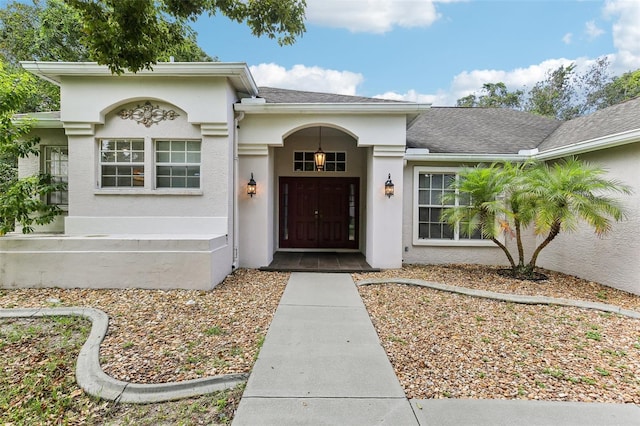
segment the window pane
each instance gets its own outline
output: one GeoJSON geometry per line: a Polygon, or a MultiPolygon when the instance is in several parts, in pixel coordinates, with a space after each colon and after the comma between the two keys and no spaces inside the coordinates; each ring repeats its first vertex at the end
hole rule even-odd
{"type": "Polygon", "coordinates": [[[171,144],[171,149],[173,152],[180,151],[184,152],[185,150],[185,145],[186,145],[184,141],[172,141],[171,144]]]}
{"type": "Polygon", "coordinates": [[[170,153],[168,152],[157,152],[156,159],[157,162],[170,162],[170,153]]]}
{"type": "Polygon", "coordinates": [[[144,151],[144,141],[142,140],[135,140],[131,142],[131,149],[137,151],[144,151]]]}
{"type": "Polygon", "coordinates": [[[443,182],[443,175],[441,174],[436,174],[432,175],[432,180],[431,187],[435,189],[439,189],[442,188],[443,182]]]}
{"type": "Polygon", "coordinates": [[[182,177],[172,177],[171,182],[172,182],[171,187],[176,188],[182,188],[186,187],[186,178],[182,177]]]}
{"type": "Polygon", "coordinates": [[[170,142],[168,141],[157,141],[156,143],[156,147],[157,151],[170,151],[170,142]]]}
{"type": "Polygon", "coordinates": [[[340,171],[343,172],[347,169],[345,169],[345,164],[343,163],[337,163],[336,166],[336,171],[340,171]]]}
{"type": "Polygon", "coordinates": [[[186,176],[186,167],[175,167],[175,166],[171,168],[172,177],[173,176],[186,176]]]}
{"type": "Polygon", "coordinates": [[[118,177],[117,176],[116,181],[118,187],[125,186],[133,186],[131,177],[118,177]]]}
{"type": "Polygon", "coordinates": [[[116,178],[114,177],[109,177],[103,176],[101,182],[101,186],[104,187],[115,187],[116,185],[116,178]]]}
{"type": "Polygon", "coordinates": [[[184,152],[178,152],[172,151],[171,154],[171,162],[174,163],[184,163],[186,158],[186,156],[184,152]]]}
{"type": "Polygon", "coordinates": [[[419,193],[419,204],[423,205],[425,204],[429,204],[428,195],[429,197],[429,192],[424,190],[420,190],[419,193]]]}
{"type": "Polygon", "coordinates": [[[200,163],[200,153],[198,152],[188,152],[187,155],[187,162],[190,163],[200,163]]]}
{"type": "Polygon", "coordinates": [[[338,152],[337,155],[337,161],[344,162],[346,162],[346,153],[342,152],[338,152]]]}
{"type": "Polygon", "coordinates": [[[429,220],[429,213],[430,209],[428,208],[419,208],[419,221],[423,222],[429,220]]]}
{"type": "Polygon", "coordinates": [[[187,166],[187,176],[194,177],[199,177],[200,175],[200,167],[189,166],[188,168],[187,166]]]}

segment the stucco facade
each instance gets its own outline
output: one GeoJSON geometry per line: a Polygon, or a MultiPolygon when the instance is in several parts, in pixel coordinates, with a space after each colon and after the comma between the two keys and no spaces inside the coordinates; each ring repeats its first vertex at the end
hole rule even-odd
{"type": "Polygon", "coordinates": [[[640,238],[638,238],[638,230],[640,226],[640,168],[640,141],[626,145],[581,155],[581,159],[600,166],[607,170],[609,178],[616,179],[631,186],[633,190],[632,194],[619,196],[627,214],[624,220],[615,224],[611,232],[605,236],[599,237],[594,234],[593,230],[581,224],[576,232],[560,234],[540,255],[539,264],[547,269],[562,271],[566,273],[621,289],[633,293],[640,294],[640,238]]]}
{"type": "MultiPolygon", "coordinates": [[[[640,101],[596,115],[589,121],[565,124],[520,112],[488,109],[436,108],[423,104],[257,87],[245,63],[159,63],[154,70],[116,76],[94,63],[24,63],[26,70],[61,86],[61,112],[39,115],[33,132],[40,137],[41,156],[19,161],[21,177],[54,167],[69,180],[61,218],[27,236],[17,232],[0,239],[0,284],[5,287],[78,287],[211,288],[237,267],[256,268],[269,265],[277,251],[345,251],[362,253],[373,268],[399,268],[404,263],[465,263],[506,264],[504,254],[490,242],[454,234],[438,224],[436,195],[446,192],[443,182],[456,176],[461,167],[501,160],[523,161],[530,158],[551,161],[574,154],[607,167],[612,176],[637,186],[635,194],[625,199],[629,217],[608,237],[597,241],[589,231],[559,237],[540,255],[540,266],[576,275],[640,294],[640,241],[634,232],[639,224],[640,192],[637,164],[640,159],[640,125],[633,117],[640,116],[640,101]],[[330,156],[330,166],[319,172],[309,161],[319,146],[330,156]],[[385,196],[384,185],[390,176],[396,189],[392,197],[385,196]],[[247,194],[247,183],[252,176],[256,183],[256,194],[247,194]],[[307,213],[295,210],[299,204],[307,213]]],[[[536,239],[531,234],[525,242],[530,253],[536,239]]],[[[512,249],[515,243],[507,237],[503,242],[512,249]]]]}

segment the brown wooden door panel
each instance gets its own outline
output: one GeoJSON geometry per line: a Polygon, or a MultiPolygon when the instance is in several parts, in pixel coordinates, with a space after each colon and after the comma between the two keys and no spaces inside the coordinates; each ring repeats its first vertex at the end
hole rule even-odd
{"type": "Polygon", "coordinates": [[[301,178],[281,177],[280,182],[280,233],[279,240],[281,248],[358,248],[358,228],[359,178],[301,178]]]}

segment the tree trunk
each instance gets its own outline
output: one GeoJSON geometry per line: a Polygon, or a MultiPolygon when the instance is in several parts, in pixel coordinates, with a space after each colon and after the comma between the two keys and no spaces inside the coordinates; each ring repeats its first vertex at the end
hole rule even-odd
{"type": "Polygon", "coordinates": [[[561,222],[557,221],[553,224],[548,235],[542,243],[537,247],[533,253],[530,261],[528,267],[533,271],[536,266],[536,263],[538,256],[542,249],[543,249],[559,234],[561,226],[561,222]]]}
{"type": "Polygon", "coordinates": [[[518,255],[519,260],[518,265],[519,267],[524,266],[524,250],[521,237],[521,224],[519,220],[515,219],[514,221],[516,233],[516,236],[518,255]]]}
{"type": "Polygon", "coordinates": [[[516,265],[514,260],[507,247],[495,238],[492,237],[491,240],[493,242],[499,247],[501,248],[507,257],[509,261],[511,267],[514,271],[516,269],[516,265]]]}

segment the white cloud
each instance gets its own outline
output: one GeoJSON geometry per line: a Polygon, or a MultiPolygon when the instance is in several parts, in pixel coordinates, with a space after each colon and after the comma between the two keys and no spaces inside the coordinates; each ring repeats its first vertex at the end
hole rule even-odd
{"type": "Polygon", "coordinates": [[[613,41],[617,52],[612,61],[612,68],[616,74],[640,68],[640,24],[640,2],[627,0],[611,0],[606,3],[604,11],[606,16],[615,19],[612,27],[613,41]]]}
{"type": "Polygon", "coordinates": [[[563,42],[568,45],[572,43],[572,39],[573,35],[572,33],[568,33],[564,35],[562,39],[563,42]]]}
{"type": "Polygon", "coordinates": [[[600,28],[596,25],[595,21],[592,20],[585,23],[585,33],[586,33],[589,40],[592,40],[598,37],[603,34],[604,34],[605,31],[600,28]]]}
{"type": "Polygon", "coordinates": [[[412,89],[403,94],[388,92],[375,97],[388,99],[431,103],[435,106],[453,106],[458,99],[473,93],[478,94],[484,83],[491,83],[504,82],[509,91],[513,91],[523,89],[527,90],[532,88],[536,83],[545,79],[548,72],[562,66],[567,66],[575,62],[579,74],[593,64],[595,60],[584,58],[572,60],[564,58],[547,60],[525,68],[519,68],[507,71],[503,70],[481,70],[465,71],[453,77],[450,87],[446,90],[440,90],[435,94],[421,94],[412,89]]]}
{"type": "Polygon", "coordinates": [[[255,66],[251,66],[250,70],[256,82],[260,86],[276,87],[287,89],[302,90],[349,95],[355,95],[357,86],[363,82],[364,78],[362,74],[346,71],[341,71],[326,69],[315,66],[310,67],[302,65],[295,65],[290,69],[281,66],[273,63],[265,63],[255,66]]]}
{"type": "Polygon", "coordinates": [[[345,28],[353,32],[385,33],[391,30],[396,26],[409,28],[414,27],[428,27],[440,17],[436,10],[433,0],[307,0],[306,16],[309,23],[338,28],[345,28]]]}

